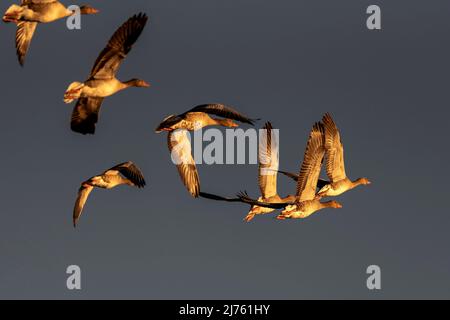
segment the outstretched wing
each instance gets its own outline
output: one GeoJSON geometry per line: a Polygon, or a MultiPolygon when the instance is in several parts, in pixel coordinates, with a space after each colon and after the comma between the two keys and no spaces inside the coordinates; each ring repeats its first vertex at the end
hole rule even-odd
{"type": "Polygon", "coordinates": [[[25,61],[25,58],[27,53],[35,31],[37,26],[37,22],[31,22],[21,21],[17,23],[16,38],[16,50],[20,65],[23,66],[25,61]]]}
{"type": "Polygon", "coordinates": [[[100,109],[104,98],[98,97],[90,97],[88,98],[80,98],[77,102],[72,113],[71,122],[71,129],[75,132],[83,134],[94,134],[98,120],[100,109]]]}
{"type": "Polygon", "coordinates": [[[160,133],[161,132],[165,129],[169,128],[175,125],[181,121],[184,120],[178,116],[173,115],[169,115],[171,116],[166,117],[158,126],[155,130],[156,133],[160,133]]]}
{"type": "Polygon", "coordinates": [[[199,196],[206,199],[217,201],[232,202],[243,202],[238,198],[231,198],[223,197],[218,195],[202,192],[201,193],[200,191],[199,196]]]}
{"type": "Polygon", "coordinates": [[[145,179],[141,171],[133,162],[129,161],[128,162],[122,163],[113,167],[105,172],[106,175],[115,174],[121,173],[119,174],[121,174],[132,182],[136,187],[140,188],[144,188],[146,184],[145,179]]]}
{"type": "Polygon", "coordinates": [[[328,176],[332,182],[334,182],[345,179],[346,177],[344,158],[344,153],[343,146],[341,142],[340,135],[339,131],[334,121],[329,113],[324,115],[322,120],[325,130],[325,136],[326,162],[326,171],[328,176]]]}
{"type": "Polygon", "coordinates": [[[98,79],[112,79],[115,75],[126,56],[131,50],[133,45],[137,40],[141,34],[147,22],[148,18],[146,14],[140,13],[141,14],[135,15],[125,22],[114,34],[109,41],[105,49],[102,51],[97,59],[91,72],[91,78],[98,79]]]}
{"type": "Polygon", "coordinates": [[[186,130],[176,130],[168,134],[168,144],[169,150],[171,154],[172,160],[176,165],[180,176],[184,184],[193,197],[198,197],[200,190],[200,183],[198,174],[195,162],[192,156],[191,145],[186,130]]]}
{"type": "Polygon", "coordinates": [[[278,140],[273,131],[272,123],[267,122],[264,127],[264,131],[260,135],[258,159],[259,165],[259,185],[262,197],[267,198],[277,195],[277,171],[279,167],[279,157],[278,140]]]}
{"type": "Polygon", "coordinates": [[[288,200],[287,198],[285,202],[273,203],[263,202],[250,198],[246,192],[242,192],[237,195],[237,197],[241,200],[239,201],[248,204],[252,206],[256,206],[275,209],[283,209],[290,205],[292,205],[296,204],[295,199],[296,198],[292,198],[293,201],[288,200]]]}
{"type": "Polygon", "coordinates": [[[83,184],[80,188],[79,190],[77,199],[75,203],[73,214],[73,224],[75,228],[77,224],[77,223],[81,216],[83,211],[84,206],[90,194],[94,188],[93,186],[83,184]]]}
{"type": "Polygon", "coordinates": [[[206,104],[204,105],[199,105],[188,111],[185,113],[194,112],[202,112],[213,115],[219,116],[225,118],[234,120],[252,125],[254,125],[255,119],[251,119],[243,115],[237,111],[230,107],[226,106],[222,104],[206,104]]]}
{"type": "Polygon", "coordinates": [[[326,180],[320,179],[319,178],[317,185],[317,189],[320,190],[327,185],[331,184],[329,183],[331,182],[326,180]]]}
{"type": "Polygon", "coordinates": [[[297,174],[289,172],[278,170],[278,173],[280,173],[297,182],[299,177],[297,174]]]}
{"type": "Polygon", "coordinates": [[[321,168],[325,152],[324,147],[324,130],[321,123],[316,123],[313,127],[310,133],[309,139],[307,143],[306,149],[297,184],[297,196],[300,202],[314,199],[316,195],[316,191],[321,168]]]}

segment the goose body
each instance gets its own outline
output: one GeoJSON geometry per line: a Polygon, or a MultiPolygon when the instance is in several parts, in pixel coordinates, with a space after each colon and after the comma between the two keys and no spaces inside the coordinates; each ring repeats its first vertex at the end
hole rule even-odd
{"type": "MultiPolygon", "coordinates": [[[[71,16],[76,12],[70,10],[60,2],[56,0],[22,0],[20,5],[11,5],[4,14],[3,19],[6,22],[17,22],[22,21],[44,23],[48,23],[71,16]]],[[[87,14],[88,9],[91,9],[91,13],[96,13],[99,11],[87,6],[80,7],[80,12],[87,14]]]]}
{"type": "Polygon", "coordinates": [[[104,99],[130,87],[150,87],[148,83],[139,79],[133,79],[123,82],[116,78],[116,74],[121,64],[128,54],[144,29],[147,22],[148,18],[145,14],[138,14],[127,20],[113,35],[105,48],[100,54],[95,63],[89,78],[84,82],[74,82],[70,84],[64,95],[64,103],[70,103],[77,99],[76,105],[72,113],[71,124],[71,129],[75,132],[83,134],[94,134],[98,120],[100,109],[104,99]]]}
{"type": "Polygon", "coordinates": [[[341,140],[339,130],[330,114],[326,113],[322,120],[325,130],[326,169],[327,175],[330,179],[330,183],[322,187],[318,194],[322,197],[327,197],[338,196],[360,185],[367,185],[371,182],[366,178],[360,178],[354,181],[352,181],[347,177],[345,168],[344,157],[344,149],[341,140]]]}
{"type": "Polygon", "coordinates": [[[351,181],[351,180],[346,177],[344,179],[333,182],[330,183],[324,186],[319,190],[319,194],[323,197],[335,197],[340,195],[356,187],[356,182],[351,181]]]}
{"type": "Polygon", "coordinates": [[[66,18],[74,14],[74,12],[70,10],[59,1],[45,0],[23,0],[21,6],[23,9],[20,20],[30,21],[31,22],[48,23],[53,22],[57,20],[66,18]]]}
{"type": "MultiPolygon", "coordinates": [[[[12,5],[8,8],[3,17],[3,22],[12,22],[17,24],[16,39],[16,46],[19,62],[23,67],[25,60],[25,58],[38,23],[50,23],[60,19],[66,18],[75,14],[75,11],[70,10],[60,2],[56,0],[22,0],[20,5],[12,5]]],[[[95,14],[99,11],[89,6],[83,6],[79,8],[81,14],[95,14]]]]}
{"type": "MultiPolygon", "coordinates": [[[[105,98],[113,95],[129,87],[131,87],[125,83],[123,83],[115,77],[109,79],[101,79],[103,80],[91,79],[82,84],[80,83],[74,83],[69,90],[79,86],[82,89],[79,93],[78,98],[105,98]]],[[[70,104],[73,100],[73,96],[69,95],[66,95],[65,102],[70,104]]]]}
{"type": "Polygon", "coordinates": [[[82,183],[79,190],[73,213],[73,223],[75,227],[82,214],[86,202],[90,194],[95,187],[105,189],[111,189],[121,185],[125,185],[134,186],[142,189],[146,184],[144,177],[139,168],[133,163],[130,161],[115,166],[107,170],[101,174],[93,177],[82,183]]]}
{"type": "Polygon", "coordinates": [[[302,201],[303,202],[297,202],[296,204],[287,206],[277,218],[278,220],[293,219],[303,219],[307,218],[313,214],[323,209],[330,208],[338,209],[342,208],[342,205],[336,201],[321,202],[318,197],[318,199],[302,201]]]}

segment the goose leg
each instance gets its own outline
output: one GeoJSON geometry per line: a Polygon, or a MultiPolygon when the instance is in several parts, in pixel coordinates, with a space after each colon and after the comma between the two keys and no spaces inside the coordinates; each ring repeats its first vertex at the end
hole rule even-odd
{"type": "Polygon", "coordinates": [[[293,213],[291,212],[282,212],[281,214],[277,216],[277,220],[284,220],[289,219],[293,217],[293,213]]]}
{"type": "Polygon", "coordinates": [[[19,21],[19,15],[15,13],[8,13],[3,16],[3,21],[6,23],[11,22],[18,23],[19,21]]]}
{"type": "Polygon", "coordinates": [[[244,221],[248,223],[249,222],[253,220],[256,214],[252,212],[249,212],[245,218],[244,217],[244,221]]]}

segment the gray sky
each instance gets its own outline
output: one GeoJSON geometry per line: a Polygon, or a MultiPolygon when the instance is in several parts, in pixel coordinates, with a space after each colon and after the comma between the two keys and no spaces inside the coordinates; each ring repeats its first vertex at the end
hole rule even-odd
{"type": "MultiPolygon", "coordinates": [[[[372,1],[294,0],[266,1],[158,0],[108,1],[91,0],[87,2],[102,11],[98,16],[83,17],[81,31],[68,31],[64,21],[39,26],[23,69],[19,66],[14,52],[14,25],[1,25],[0,87],[3,124],[0,128],[2,179],[0,190],[2,201],[0,232],[0,298],[109,298],[193,299],[409,298],[450,298],[449,216],[447,206],[448,122],[449,110],[448,83],[450,47],[448,40],[450,2],[446,1],[376,1],[382,7],[382,31],[370,31],[365,27],[366,9],[372,1]],[[261,118],[258,127],[269,119],[280,130],[281,168],[298,171],[309,129],[327,111],[332,113],[341,131],[346,151],[347,172],[352,179],[367,175],[374,184],[347,193],[338,200],[345,206],[340,210],[326,210],[306,220],[279,222],[271,215],[259,217],[249,224],[241,222],[249,207],[191,199],[170,160],[165,135],[153,134],[154,127],[168,114],[182,112],[198,104],[213,102],[230,104],[251,117],[261,118]],[[63,104],[63,93],[70,82],[86,78],[97,56],[117,27],[140,10],[150,15],[150,22],[117,76],[122,80],[137,77],[152,83],[151,89],[132,89],[105,100],[96,135],[86,137],[70,132],[69,121],[73,105],[63,104]],[[149,183],[144,191],[123,187],[108,191],[93,191],[77,230],[72,229],[71,214],[80,182],[118,163],[130,159],[141,167],[149,183]],[[72,264],[81,266],[83,291],[73,292],[66,290],[66,267],[72,264]],[[370,292],[366,287],[366,267],[374,263],[382,268],[382,291],[370,292]]],[[[204,166],[198,166],[204,191],[230,195],[244,189],[257,196],[256,166],[204,166]]],[[[295,185],[281,176],[279,182],[281,193],[293,192],[295,185]]],[[[0,8],[3,13],[10,4],[3,0],[0,8]]]]}

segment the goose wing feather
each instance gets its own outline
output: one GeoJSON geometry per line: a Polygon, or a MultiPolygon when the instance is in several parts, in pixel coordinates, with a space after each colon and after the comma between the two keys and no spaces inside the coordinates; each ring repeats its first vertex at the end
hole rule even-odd
{"type": "Polygon", "coordinates": [[[132,47],[139,37],[144,29],[148,19],[147,14],[139,13],[141,14],[135,15],[125,22],[122,26],[118,28],[109,41],[107,45],[100,54],[95,63],[91,73],[91,78],[98,79],[110,79],[114,78],[116,73],[127,54],[131,51],[132,47]]]}
{"type": "Polygon", "coordinates": [[[96,124],[98,121],[100,109],[104,98],[96,97],[90,97],[88,98],[82,98],[78,99],[77,103],[74,108],[71,119],[71,129],[75,132],[83,134],[95,134],[96,124]]]}
{"type": "Polygon", "coordinates": [[[243,202],[238,198],[231,198],[223,197],[218,195],[202,192],[201,193],[200,191],[199,196],[206,199],[217,201],[234,202],[243,202]]]}
{"type": "Polygon", "coordinates": [[[264,132],[260,136],[258,157],[259,169],[259,185],[262,197],[267,198],[274,197],[277,193],[277,171],[279,167],[279,151],[276,137],[273,131],[272,123],[267,122],[264,127],[264,132]]]}
{"type": "Polygon", "coordinates": [[[16,50],[19,63],[23,66],[25,62],[25,58],[31,43],[34,34],[37,26],[37,22],[32,22],[20,21],[17,25],[16,36],[15,41],[16,39],[16,50]]]}
{"type": "Polygon", "coordinates": [[[175,125],[184,119],[181,118],[181,117],[173,115],[169,115],[171,116],[166,117],[158,126],[155,131],[158,132],[160,132],[166,128],[169,128],[175,125]]]}
{"type": "Polygon", "coordinates": [[[251,198],[246,192],[240,192],[237,196],[240,200],[242,202],[248,204],[252,206],[256,206],[275,209],[283,209],[290,205],[292,205],[296,203],[294,202],[288,202],[290,201],[275,203],[268,203],[263,201],[259,201],[251,198]]]}
{"type": "Polygon", "coordinates": [[[344,158],[344,153],[343,144],[342,144],[339,131],[333,119],[329,113],[324,115],[322,120],[325,130],[325,139],[326,161],[326,171],[328,176],[332,182],[336,182],[345,179],[346,177],[344,158]]]}
{"type": "Polygon", "coordinates": [[[88,198],[94,187],[90,185],[87,185],[83,183],[78,192],[78,195],[75,204],[73,214],[73,224],[75,228],[77,224],[77,223],[81,216],[83,211],[83,209],[88,198]]]}
{"type": "Polygon", "coordinates": [[[192,156],[191,145],[186,130],[176,130],[168,134],[168,144],[169,150],[171,154],[172,160],[176,165],[180,176],[183,183],[193,197],[198,197],[200,190],[200,183],[198,173],[195,162],[192,156]]]}
{"type": "Polygon", "coordinates": [[[297,196],[300,202],[308,200],[312,200],[315,198],[318,181],[325,152],[324,147],[324,130],[321,123],[316,123],[313,127],[310,133],[306,148],[303,162],[301,167],[297,184],[297,196]]]}
{"type": "Polygon", "coordinates": [[[299,177],[298,176],[297,174],[289,172],[278,170],[278,173],[280,173],[293,180],[296,182],[297,182],[299,177]]]}
{"type": "Polygon", "coordinates": [[[133,163],[133,162],[129,161],[117,165],[107,170],[104,174],[108,175],[115,174],[119,174],[119,173],[132,182],[136,187],[140,188],[144,188],[146,184],[146,182],[143,174],[139,168],[133,163]]]}
{"type": "Polygon", "coordinates": [[[206,104],[200,105],[195,107],[185,113],[194,112],[202,112],[213,115],[219,116],[225,118],[234,120],[252,125],[254,125],[255,119],[251,119],[248,117],[240,113],[234,109],[228,106],[221,104],[206,104]]]}

